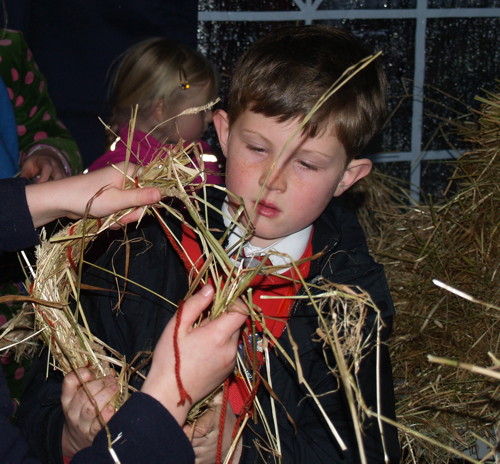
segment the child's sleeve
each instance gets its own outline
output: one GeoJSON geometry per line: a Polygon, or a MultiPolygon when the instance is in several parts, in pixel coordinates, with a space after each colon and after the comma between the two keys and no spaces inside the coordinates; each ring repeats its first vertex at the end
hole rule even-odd
{"type": "MultiPolygon", "coordinates": [[[[111,419],[108,424],[111,437],[114,441],[113,450],[122,464],[130,464],[160,462],[164,464],[190,464],[194,462],[194,452],[187,436],[167,410],[153,398],[143,393],[135,393],[111,419]]],[[[71,464],[89,464],[112,463],[111,456],[108,446],[108,439],[106,431],[102,430],[97,435],[91,447],[85,449],[79,452],[73,457],[71,464]]]]}
{"type": "Polygon", "coordinates": [[[60,399],[62,388],[63,374],[49,369],[47,378],[47,353],[45,349],[39,358],[34,359],[27,376],[27,386],[17,413],[18,423],[30,448],[42,462],[50,462],[56,464],[63,464],[61,443],[64,418],[60,399]]]}
{"type": "Polygon", "coordinates": [[[4,251],[16,251],[31,247],[38,243],[38,234],[34,226],[33,222],[26,198],[26,180],[21,178],[9,178],[0,180],[0,198],[2,198],[0,205],[0,253],[4,251]]]}

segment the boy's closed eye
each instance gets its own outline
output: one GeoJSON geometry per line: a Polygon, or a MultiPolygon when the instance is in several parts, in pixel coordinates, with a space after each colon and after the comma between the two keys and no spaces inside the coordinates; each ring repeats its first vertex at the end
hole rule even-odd
{"type": "Polygon", "coordinates": [[[312,171],[319,171],[324,169],[328,167],[331,162],[331,158],[309,152],[298,152],[294,157],[294,162],[302,169],[306,169],[312,171]]]}
{"type": "Polygon", "coordinates": [[[313,171],[317,171],[321,168],[320,167],[311,163],[307,161],[302,160],[298,160],[299,165],[303,168],[309,170],[313,171]]]}
{"type": "Polygon", "coordinates": [[[246,147],[249,150],[253,152],[260,153],[265,153],[266,151],[265,147],[253,145],[247,144],[246,147]]]}

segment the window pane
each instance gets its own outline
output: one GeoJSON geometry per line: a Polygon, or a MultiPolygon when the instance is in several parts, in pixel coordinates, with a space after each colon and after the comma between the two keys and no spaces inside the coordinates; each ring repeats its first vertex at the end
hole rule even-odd
{"type": "Polygon", "coordinates": [[[389,113],[394,113],[381,135],[370,148],[369,152],[398,151],[409,151],[411,147],[411,129],[412,107],[411,94],[414,71],[415,23],[413,19],[384,20],[345,20],[339,21],[333,20],[316,22],[320,24],[325,24],[345,28],[359,37],[375,51],[381,50],[383,54],[381,59],[388,78],[388,103],[389,113]]]}
{"type": "Polygon", "coordinates": [[[428,8],[467,8],[500,7],[500,0],[428,0],[428,8]]]}
{"type": "Polygon", "coordinates": [[[429,19],[427,23],[426,46],[426,62],[424,98],[424,137],[423,144],[429,149],[446,149],[453,145],[463,146],[461,138],[456,135],[451,121],[468,112],[471,105],[478,106],[473,99],[484,89],[493,90],[498,73],[498,65],[500,61],[499,34],[500,18],[447,18],[445,19],[429,19]]]}
{"type": "Polygon", "coordinates": [[[337,10],[360,9],[399,9],[416,8],[416,0],[339,0],[324,0],[318,9],[321,10],[337,10]]]}

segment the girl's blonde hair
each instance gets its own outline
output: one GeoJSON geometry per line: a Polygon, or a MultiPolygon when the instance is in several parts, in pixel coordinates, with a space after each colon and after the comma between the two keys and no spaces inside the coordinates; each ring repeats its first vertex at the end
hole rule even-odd
{"type": "Polygon", "coordinates": [[[219,76],[212,64],[202,54],[186,45],[178,43],[163,37],[154,37],[142,41],[134,45],[124,52],[120,60],[113,79],[111,95],[112,113],[110,123],[111,128],[115,131],[121,126],[129,122],[132,108],[138,105],[138,118],[148,118],[159,99],[163,101],[167,109],[177,107],[194,87],[210,83],[211,100],[216,98],[219,86],[219,76]]]}

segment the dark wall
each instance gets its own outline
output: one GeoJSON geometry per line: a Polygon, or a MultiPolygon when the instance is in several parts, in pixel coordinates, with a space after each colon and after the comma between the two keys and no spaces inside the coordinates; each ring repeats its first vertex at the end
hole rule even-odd
{"type": "Polygon", "coordinates": [[[47,78],[50,94],[58,110],[59,117],[71,132],[79,145],[86,166],[104,152],[104,129],[97,117],[106,119],[108,114],[106,104],[107,97],[108,71],[113,61],[130,45],[150,36],[163,35],[195,47],[197,31],[197,0],[4,0],[7,17],[2,13],[2,24],[11,29],[19,29],[23,31],[41,70],[47,78]]]}

